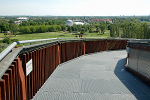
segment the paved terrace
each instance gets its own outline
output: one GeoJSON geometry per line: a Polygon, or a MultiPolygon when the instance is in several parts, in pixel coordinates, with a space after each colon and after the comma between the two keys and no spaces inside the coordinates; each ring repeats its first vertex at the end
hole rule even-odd
{"type": "Polygon", "coordinates": [[[127,54],[125,50],[119,50],[117,51],[108,51],[91,54],[82,56],[59,65],[53,73],[34,97],[33,100],[137,100],[135,99],[142,100],[149,100],[150,98],[150,87],[135,77],[124,69],[125,61],[127,54]]]}

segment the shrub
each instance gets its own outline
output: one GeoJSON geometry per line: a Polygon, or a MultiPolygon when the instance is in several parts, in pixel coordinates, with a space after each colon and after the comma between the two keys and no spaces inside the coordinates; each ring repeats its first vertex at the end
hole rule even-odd
{"type": "Polygon", "coordinates": [[[1,52],[8,46],[10,46],[6,43],[1,43],[0,46],[0,52],[1,52]]]}
{"type": "Polygon", "coordinates": [[[1,41],[4,43],[10,44],[11,43],[11,39],[8,37],[7,37],[1,41]]]}
{"type": "Polygon", "coordinates": [[[17,39],[11,39],[11,42],[17,42],[19,40],[17,39]]]}

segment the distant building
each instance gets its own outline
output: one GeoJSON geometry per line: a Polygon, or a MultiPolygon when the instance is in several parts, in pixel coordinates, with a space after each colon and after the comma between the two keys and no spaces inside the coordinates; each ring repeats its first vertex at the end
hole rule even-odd
{"type": "Polygon", "coordinates": [[[16,19],[19,21],[14,21],[14,23],[18,25],[22,23],[24,21],[28,21],[28,18],[26,17],[20,17],[16,19]]]}
{"type": "Polygon", "coordinates": [[[106,20],[102,19],[92,19],[91,22],[96,22],[94,23],[99,22],[106,22],[106,20]]]}
{"type": "Polygon", "coordinates": [[[84,25],[84,23],[80,22],[73,22],[73,24],[78,25],[84,25]]]}
{"type": "Polygon", "coordinates": [[[65,25],[72,26],[73,26],[73,24],[77,25],[81,25],[88,24],[88,23],[79,22],[75,22],[78,20],[71,21],[73,20],[67,20],[65,24],[65,25]]]}
{"type": "Polygon", "coordinates": [[[73,21],[71,20],[67,20],[65,23],[65,25],[69,26],[73,26],[73,21]]]}
{"type": "Polygon", "coordinates": [[[28,21],[28,18],[26,17],[20,17],[18,18],[17,19],[17,20],[22,21],[28,21]]]}
{"type": "Polygon", "coordinates": [[[14,23],[18,25],[22,23],[22,21],[14,21],[14,23]]]}
{"type": "Polygon", "coordinates": [[[106,19],[93,19],[89,22],[95,22],[93,23],[100,22],[104,22],[108,21],[108,22],[112,23],[112,20],[110,19],[104,20],[106,19]]]}
{"type": "Polygon", "coordinates": [[[87,22],[90,22],[90,19],[86,19],[83,21],[87,22]]]}
{"type": "Polygon", "coordinates": [[[111,23],[112,23],[112,20],[110,19],[105,20],[107,21],[111,23]]]}

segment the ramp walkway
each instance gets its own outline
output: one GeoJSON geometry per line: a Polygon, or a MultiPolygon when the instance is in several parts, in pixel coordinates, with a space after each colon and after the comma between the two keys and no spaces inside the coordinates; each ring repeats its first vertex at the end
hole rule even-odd
{"type": "Polygon", "coordinates": [[[33,98],[33,100],[149,100],[150,98],[150,87],[128,72],[126,71],[124,67],[127,54],[125,50],[118,50],[114,51],[107,51],[90,54],[82,56],[66,62],[59,65],[45,83],[42,87],[33,98]]]}

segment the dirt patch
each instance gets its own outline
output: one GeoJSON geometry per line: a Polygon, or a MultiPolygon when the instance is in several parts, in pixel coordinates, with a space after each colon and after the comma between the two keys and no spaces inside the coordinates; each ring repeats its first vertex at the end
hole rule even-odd
{"type": "Polygon", "coordinates": [[[0,40],[3,40],[5,38],[0,38],[0,40]]]}

